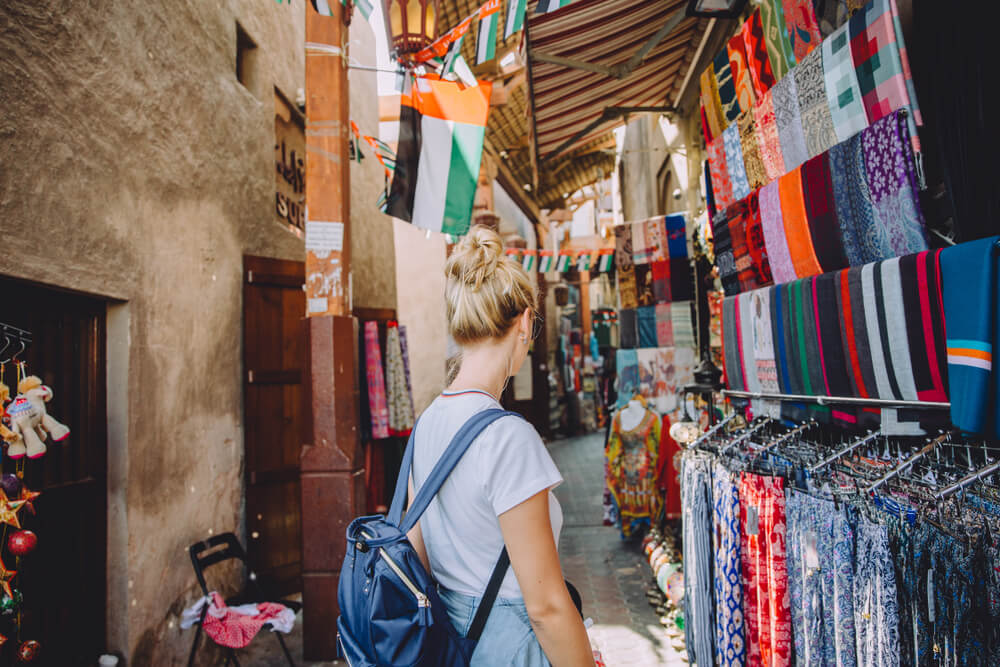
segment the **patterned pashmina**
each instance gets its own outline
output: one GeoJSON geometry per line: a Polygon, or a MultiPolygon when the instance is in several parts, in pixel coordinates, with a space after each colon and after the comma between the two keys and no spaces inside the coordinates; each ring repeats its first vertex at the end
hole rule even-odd
{"type": "Polygon", "coordinates": [[[686,216],[683,214],[673,214],[667,215],[664,219],[667,241],[668,254],[670,258],[688,258],[686,230],[686,216]]]}
{"type": "Polygon", "coordinates": [[[374,321],[366,321],[364,325],[365,355],[367,390],[372,433],[372,439],[383,439],[389,437],[389,411],[387,403],[383,368],[379,343],[378,323],[374,321]]]}
{"type": "Polygon", "coordinates": [[[635,277],[637,296],[637,302],[638,306],[650,306],[656,304],[654,282],[654,277],[652,269],[652,262],[645,264],[637,264],[635,267],[635,277]]]}
{"type": "Polygon", "coordinates": [[[845,142],[832,147],[828,153],[832,187],[836,210],[836,214],[839,231],[839,239],[842,246],[849,266],[859,266],[865,263],[862,244],[858,236],[857,224],[852,206],[852,202],[849,143],[845,142]]]}
{"type": "Polygon", "coordinates": [[[721,283],[727,296],[736,294],[739,290],[738,272],[736,267],[732,241],[729,225],[729,216],[736,214],[743,205],[742,201],[737,203],[718,213],[712,222],[713,228],[714,250],[721,283]]]}
{"type": "Polygon", "coordinates": [[[742,112],[737,122],[740,134],[741,149],[750,189],[754,190],[760,187],[768,181],[761,155],[760,144],[752,110],[742,112]]]}
{"type": "Polygon", "coordinates": [[[645,239],[650,263],[668,259],[668,252],[666,232],[664,220],[663,216],[659,216],[645,221],[645,239]]]}
{"type": "Polygon", "coordinates": [[[623,224],[614,227],[615,239],[615,262],[617,270],[627,269],[633,266],[632,227],[630,224],[623,224]]]}
{"type": "Polygon", "coordinates": [[[803,194],[802,173],[800,169],[795,169],[778,180],[779,193],[785,237],[796,275],[801,278],[821,273],[822,269],[812,244],[803,194]]]}
{"type": "Polygon", "coordinates": [[[733,390],[741,391],[745,390],[742,368],[742,359],[738,339],[737,312],[738,304],[736,295],[723,299],[723,337],[725,370],[728,387],[733,390]]]}
{"type": "Polygon", "coordinates": [[[815,12],[811,0],[783,0],[784,16],[789,36],[797,63],[801,63],[806,56],[821,43],[822,39],[816,19],[815,12]]]}
{"type": "Polygon", "coordinates": [[[823,69],[828,103],[837,140],[841,143],[867,127],[868,122],[852,57],[848,30],[849,26],[843,25],[823,41],[822,50],[823,69]]]}
{"type": "Polygon", "coordinates": [[[839,150],[843,149],[845,157],[844,165],[847,171],[851,208],[855,233],[861,254],[862,263],[869,263],[889,258],[894,255],[887,232],[877,221],[868,177],[863,139],[864,132],[850,138],[839,150]]]}
{"type": "Polygon", "coordinates": [[[735,201],[743,200],[750,192],[750,187],[745,167],[742,151],[739,128],[737,123],[732,123],[723,133],[723,137],[725,149],[727,168],[732,188],[732,194],[735,201]]]}
{"type": "Polygon", "coordinates": [[[414,424],[414,416],[412,403],[404,361],[399,329],[394,321],[387,324],[386,343],[386,380],[388,415],[388,426],[391,436],[405,436],[409,434],[414,424]]]}
{"type": "Polygon", "coordinates": [[[724,137],[720,135],[707,144],[708,163],[712,187],[712,191],[715,201],[715,206],[718,211],[724,210],[735,201],[732,190],[732,186],[729,178],[727,161],[724,141],[724,137]]]}
{"type": "Polygon", "coordinates": [[[799,106],[795,70],[792,70],[771,89],[772,97],[772,102],[784,163],[784,169],[786,173],[798,167],[808,159],[805,136],[803,129],[799,106]]]}
{"type": "Polygon", "coordinates": [[[724,126],[736,120],[740,110],[737,102],[736,89],[730,66],[729,54],[727,49],[723,49],[714,57],[713,64],[718,93],[720,97],[720,103],[725,121],[724,126]]]}
{"type": "Polygon", "coordinates": [[[660,347],[674,347],[674,340],[671,315],[671,305],[668,303],[660,303],[655,306],[655,311],[657,335],[657,345],[660,347]]]}
{"type": "Polygon", "coordinates": [[[631,398],[639,385],[638,357],[636,349],[618,349],[616,355],[616,370],[618,377],[618,407],[623,407],[631,398]]]}
{"type": "Polygon", "coordinates": [[[650,255],[648,241],[646,237],[646,230],[645,221],[631,223],[632,230],[631,234],[633,263],[637,265],[646,264],[650,261],[650,255]]]}
{"type": "Polygon", "coordinates": [[[760,189],[758,198],[761,223],[761,227],[773,280],[777,283],[790,282],[796,278],[795,270],[786,240],[779,194],[779,182],[772,182],[760,189]]]}
{"type": "Polygon", "coordinates": [[[944,358],[943,321],[941,310],[938,258],[940,251],[927,251],[899,258],[899,275],[902,294],[902,312],[906,314],[905,327],[909,344],[911,369],[918,401],[947,401],[947,395],[944,389],[943,381],[945,370],[940,362],[944,358]]]}
{"type": "Polygon", "coordinates": [[[812,244],[823,271],[835,271],[847,267],[848,265],[839,237],[839,229],[829,164],[828,153],[823,153],[809,160],[801,167],[803,191],[812,244]]]}
{"type": "Polygon", "coordinates": [[[670,270],[670,265],[669,261],[658,261],[651,264],[652,272],[654,298],[656,303],[662,303],[671,301],[670,270]]]}
{"type": "Polygon", "coordinates": [[[770,64],[769,55],[766,44],[760,11],[755,11],[744,24],[741,31],[744,42],[744,47],[747,58],[747,65],[750,72],[756,100],[773,86],[776,81],[770,64]]]}
{"type": "Polygon", "coordinates": [[[657,334],[655,306],[646,306],[637,309],[637,318],[638,342],[640,348],[654,348],[658,346],[657,341],[657,334]]]}
{"type": "Polygon", "coordinates": [[[828,100],[823,70],[823,49],[814,49],[799,64],[795,70],[795,77],[802,123],[805,136],[808,157],[813,157],[827,150],[838,142],[828,100]]]}
{"type": "Polygon", "coordinates": [[[731,207],[732,211],[729,217],[728,222],[732,245],[735,268],[737,272],[738,288],[741,293],[757,287],[755,280],[753,265],[746,239],[746,232],[747,220],[750,214],[749,198],[731,207]]]}
{"type": "Polygon", "coordinates": [[[702,74],[700,79],[701,91],[701,101],[703,106],[705,119],[711,134],[712,138],[719,136],[727,123],[725,116],[722,110],[717,81],[716,81],[714,68],[710,64],[702,74]]]}
{"type": "Polygon", "coordinates": [[[691,313],[692,309],[692,301],[675,301],[670,304],[673,336],[674,340],[674,344],[676,348],[688,347],[693,348],[695,345],[695,339],[691,313]]]}
{"type": "Polygon", "coordinates": [[[773,279],[766,248],[762,224],[762,220],[759,208],[758,191],[755,190],[747,200],[748,207],[746,221],[746,239],[747,249],[750,256],[754,278],[755,287],[761,287],[772,283],[773,279]]]}
{"type": "MultiPolygon", "coordinates": [[[[753,336],[753,347],[757,379],[760,386],[760,390],[765,393],[780,393],[781,389],[779,385],[773,338],[771,316],[772,318],[771,298],[773,291],[770,287],[753,291],[749,294],[753,336]]],[[[776,418],[780,416],[780,406],[777,402],[769,401],[761,401],[764,413],[776,418]]]]}
{"type": "Polygon", "coordinates": [[[748,65],[742,33],[738,33],[731,38],[726,46],[730,62],[730,69],[735,89],[736,100],[741,112],[752,109],[755,100],[753,82],[748,65]]]}
{"type": "Polygon", "coordinates": [[[784,10],[781,0],[763,0],[760,4],[760,11],[766,47],[769,55],[769,59],[776,82],[781,80],[787,73],[789,69],[795,66],[796,62],[784,16],[784,10]]]}
{"type": "Polygon", "coordinates": [[[782,155],[771,90],[769,90],[758,98],[758,103],[754,109],[754,113],[762,162],[768,182],[775,180],[785,173],[784,159],[782,155]]]}
{"type": "Polygon", "coordinates": [[[875,123],[861,134],[868,184],[871,192],[875,220],[887,237],[894,256],[919,252],[928,249],[923,215],[917,196],[918,191],[916,168],[907,126],[901,112],[897,111],[875,123]]]}
{"type": "Polygon", "coordinates": [[[718,460],[713,467],[713,482],[712,495],[713,511],[714,585],[716,605],[716,645],[715,664],[721,667],[744,667],[745,661],[744,617],[741,580],[739,493],[731,472],[718,460]]]}

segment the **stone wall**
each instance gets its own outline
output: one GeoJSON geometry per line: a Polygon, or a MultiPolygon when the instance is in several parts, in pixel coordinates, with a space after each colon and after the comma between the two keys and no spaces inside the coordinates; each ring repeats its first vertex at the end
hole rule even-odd
{"type": "MultiPolygon", "coordinates": [[[[0,14],[0,222],[7,252],[0,254],[0,273],[109,298],[109,450],[108,649],[122,652],[134,666],[180,664],[192,636],[177,627],[178,612],[196,598],[196,586],[185,548],[195,541],[225,531],[243,532],[242,340],[242,258],[245,254],[304,260],[303,241],[275,220],[274,86],[293,101],[304,84],[304,0],[279,3],[256,0],[174,0],[168,4],[93,0],[68,6],[54,0],[10,0],[0,14]],[[257,44],[247,88],[235,76],[237,21],[257,44]]],[[[382,169],[368,160],[353,167],[354,215],[355,302],[393,308],[396,294],[382,274],[393,259],[391,222],[373,209],[382,169]],[[377,173],[377,185],[362,183],[377,173]]],[[[376,123],[374,77],[352,75],[352,109],[372,121],[361,125],[371,134],[376,123]]],[[[372,43],[371,28],[357,15],[351,37],[363,60],[372,43]]]]}

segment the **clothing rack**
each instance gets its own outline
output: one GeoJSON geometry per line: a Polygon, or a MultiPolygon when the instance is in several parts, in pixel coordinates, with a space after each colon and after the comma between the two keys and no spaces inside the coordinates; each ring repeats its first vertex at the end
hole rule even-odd
{"type": "Polygon", "coordinates": [[[848,446],[818,463],[807,468],[808,472],[813,473],[824,468],[831,463],[841,458],[856,449],[861,447],[875,439],[881,435],[881,430],[872,433],[871,432],[848,446]]]}
{"type": "Polygon", "coordinates": [[[939,500],[951,496],[987,475],[1000,470],[1000,462],[996,462],[985,467],[956,482],[935,494],[935,499],[939,500]]]}
{"type": "Polygon", "coordinates": [[[816,420],[809,420],[777,438],[771,442],[765,445],[754,453],[754,459],[800,434],[817,424],[816,420]]]}
{"type": "Polygon", "coordinates": [[[868,492],[872,493],[884,484],[911,467],[947,439],[951,437],[951,432],[947,432],[932,440],[926,445],[919,450],[912,456],[894,469],[890,471],[876,481],[868,488],[868,492]]]}
{"type": "Polygon", "coordinates": [[[727,416],[721,421],[696,439],[686,448],[691,449],[695,449],[699,444],[713,435],[723,428],[737,417],[737,413],[734,412],[727,416]]]}
{"type": "Polygon", "coordinates": [[[775,393],[753,392],[726,389],[721,392],[727,397],[816,403],[820,405],[836,404],[845,405],[861,405],[875,407],[903,407],[919,409],[948,410],[951,406],[950,402],[939,402],[885,399],[879,399],[837,396],[788,394],[775,393]]]}
{"type": "Polygon", "coordinates": [[[721,450],[720,454],[725,454],[734,447],[738,445],[751,436],[759,431],[765,426],[773,422],[772,418],[765,417],[761,422],[748,428],[745,432],[737,436],[721,450]]]}
{"type": "Polygon", "coordinates": [[[25,351],[32,341],[32,333],[28,331],[0,321],[0,334],[4,338],[0,345],[0,363],[7,363],[16,358],[20,354],[25,351]],[[20,345],[19,349],[11,355],[7,355],[7,351],[15,345],[20,345]]]}

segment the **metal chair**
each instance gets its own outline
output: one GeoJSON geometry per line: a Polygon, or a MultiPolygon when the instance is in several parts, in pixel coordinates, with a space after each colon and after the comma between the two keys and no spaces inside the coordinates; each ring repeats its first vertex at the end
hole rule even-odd
{"type": "MultiPolygon", "coordinates": [[[[213,565],[236,558],[242,563],[247,576],[239,594],[226,599],[227,606],[232,606],[251,603],[274,602],[282,604],[296,612],[302,608],[301,603],[266,596],[257,581],[256,575],[250,567],[245,552],[234,533],[224,533],[189,546],[189,553],[196,576],[204,595],[208,595],[209,591],[203,571],[213,565]]],[[[208,609],[207,604],[202,610],[192,645],[188,663],[189,667],[193,666],[204,619],[208,609]]],[[[270,632],[278,641],[290,667],[296,667],[283,638],[281,632],[270,632]]],[[[227,657],[225,665],[232,663],[239,667],[239,663],[234,648],[227,648],[227,657]]]]}

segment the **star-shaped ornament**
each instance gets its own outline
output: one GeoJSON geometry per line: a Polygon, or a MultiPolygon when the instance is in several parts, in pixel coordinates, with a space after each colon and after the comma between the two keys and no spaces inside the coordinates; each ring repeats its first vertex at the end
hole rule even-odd
{"type": "Polygon", "coordinates": [[[7,570],[1,558],[0,559],[0,588],[9,598],[14,598],[14,594],[10,586],[10,580],[16,575],[16,571],[11,570],[7,570]]]}
{"type": "Polygon", "coordinates": [[[22,483],[22,486],[19,501],[30,511],[33,516],[36,512],[33,503],[41,494],[40,492],[31,491],[27,486],[22,483]]]}
{"type": "Polygon", "coordinates": [[[21,526],[16,514],[25,503],[25,500],[20,500],[10,501],[4,491],[0,488],[0,523],[6,523],[20,530],[21,526]]]}

